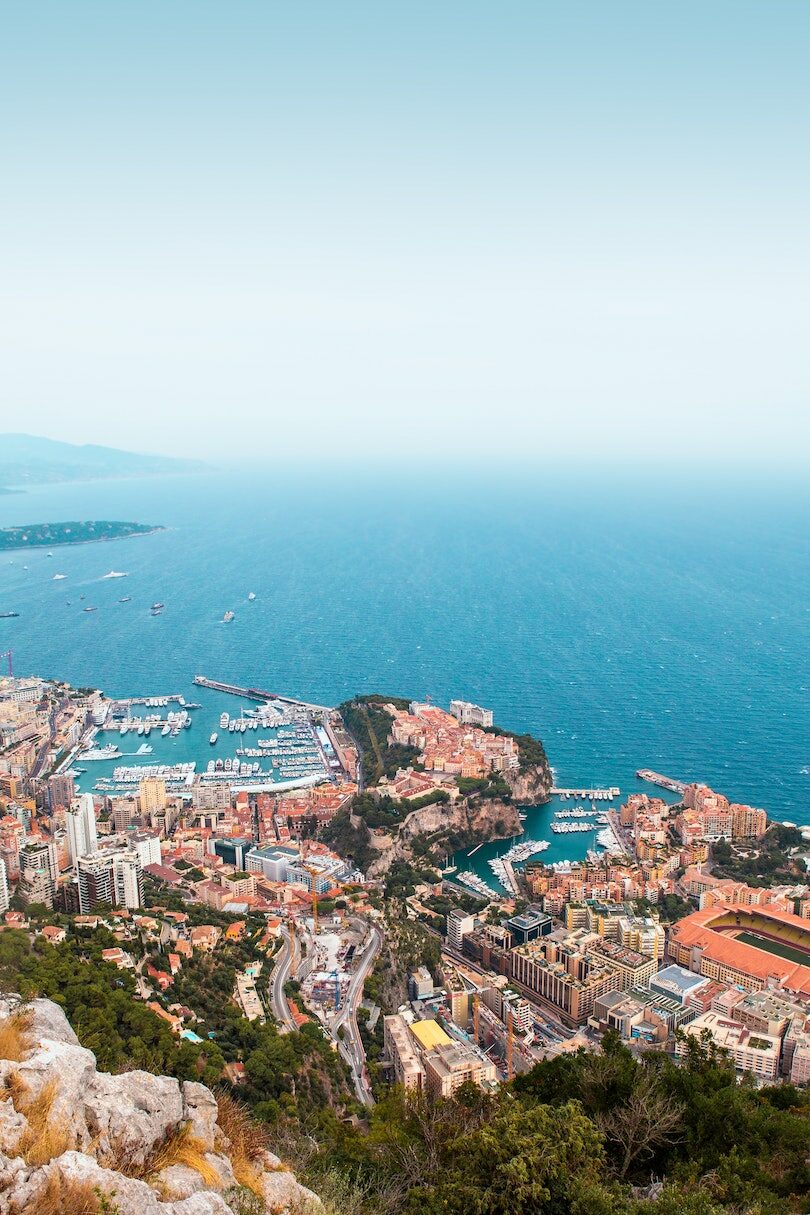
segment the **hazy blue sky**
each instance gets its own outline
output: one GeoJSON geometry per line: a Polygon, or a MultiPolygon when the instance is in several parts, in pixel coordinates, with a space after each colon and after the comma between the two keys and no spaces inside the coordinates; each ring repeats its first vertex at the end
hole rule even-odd
{"type": "Polygon", "coordinates": [[[810,5],[797,0],[595,3],[492,0],[488,3],[205,2],[76,3],[6,5],[0,46],[0,334],[2,426],[61,438],[188,454],[381,454],[391,449],[474,456],[646,455],[663,445],[676,456],[792,458],[810,448],[810,5]]]}

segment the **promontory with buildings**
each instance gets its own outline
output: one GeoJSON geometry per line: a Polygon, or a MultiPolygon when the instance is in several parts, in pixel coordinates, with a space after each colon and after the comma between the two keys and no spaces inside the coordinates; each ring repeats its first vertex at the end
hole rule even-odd
{"type": "MultiPolygon", "coordinates": [[[[556,789],[541,741],[497,727],[488,709],[456,699],[447,707],[382,695],[356,697],[335,708],[197,677],[195,682],[201,703],[173,693],[118,699],[37,677],[0,679],[0,908],[5,926],[49,950],[72,949],[132,976],[132,997],[170,1030],[177,1044],[205,1044],[218,1014],[192,980],[198,966],[230,976],[221,997],[243,1018],[293,1033],[309,1022],[320,1028],[346,1069],[357,1102],[370,1109],[392,1083],[447,1098],[468,1081],[489,1091],[545,1060],[598,1050],[609,1030],[639,1055],[660,1050],[678,1062],[693,1042],[712,1043],[754,1084],[810,1081],[810,884],[806,873],[807,832],[769,821],[764,808],[738,804],[705,785],[661,778],[674,802],[649,793],[556,789]],[[522,807],[548,802],[549,829],[574,830],[584,820],[599,828],[598,843],[583,860],[542,863],[547,840],[520,840],[493,865],[492,883],[459,872],[450,855],[495,838],[523,836],[522,807]],[[174,743],[171,762],[158,751],[174,743]]],[[[255,1062],[223,1038],[223,1068],[230,1084],[249,1083],[255,1062]]]]}

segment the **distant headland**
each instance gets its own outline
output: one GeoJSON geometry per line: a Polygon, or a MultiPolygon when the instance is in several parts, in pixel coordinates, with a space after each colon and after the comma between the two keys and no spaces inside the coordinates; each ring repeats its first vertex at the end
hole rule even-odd
{"type": "Polygon", "coordinates": [[[48,483],[66,483],[113,478],[185,474],[202,471],[206,466],[199,461],[136,453],[91,444],[79,445],[23,434],[1,434],[0,442],[0,492],[48,483]]]}
{"type": "Polygon", "coordinates": [[[40,523],[0,529],[0,551],[39,547],[50,547],[114,540],[151,534],[165,529],[161,526],[121,521],[68,521],[55,523],[40,523]]]}

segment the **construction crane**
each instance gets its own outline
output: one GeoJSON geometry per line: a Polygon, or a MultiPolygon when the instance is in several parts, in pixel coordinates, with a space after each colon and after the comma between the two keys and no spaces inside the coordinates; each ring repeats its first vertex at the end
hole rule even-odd
{"type": "Polygon", "coordinates": [[[507,1029],[507,1077],[508,1081],[512,1080],[514,1075],[513,1062],[514,1028],[514,1013],[510,1007],[508,1016],[507,1029]]]}
{"type": "Polygon", "coordinates": [[[13,668],[12,664],[13,652],[10,650],[0,655],[0,659],[4,658],[7,659],[8,669],[8,674],[9,678],[13,678],[13,668]]]}

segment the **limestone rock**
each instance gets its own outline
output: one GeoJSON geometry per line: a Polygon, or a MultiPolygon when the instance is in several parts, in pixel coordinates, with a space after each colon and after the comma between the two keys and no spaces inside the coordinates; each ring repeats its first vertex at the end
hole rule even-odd
{"type": "Polygon", "coordinates": [[[79,1040],[69,1023],[63,1010],[52,1001],[45,999],[36,999],[29,1002],[25,1005],[26,1014],[31,1018],[31,1034],[36,1039],[46,1039],[74,1046],[79,1046],[79,1040]]]}
{"type": "Polygon", "coordinates": [[[55,1122],[62,1122],[69,1126],[77,1146],[84,1146],[89,1140],[87,1125],[81,1114],[84,1096],[96,1076],[94,1055],[89,1050],[62,1040],[44,1038],[40,1040],[30,1056],[19,1063],[0,1062],[0,1075],[5,1079],[12,1071],[28,1091],[29,1099],[36,1098],[46,1087],[53,1089],[50,1119],[55,1122]]]}
{"type": "MultiPolygon", "coordinates": [[[[217,1101],[205,1086],[136,1071],[115,1075],[97,1072],[95,1056],[79,1044],[61,1009],[48,1000],[37,1000],[25,1006],[31,1030],[31,1052],[22,1061],[0,1060],[0,1113],[0,1215],[33,1215],[49,1179],[85,1182],[111,1198],[119,1215],[236,1215],[225,1195],[235,1191],[236,1181],[227,1148],[229,1142],[218,1124],[217,1101]],[[35,1098],[47,1087],[49,1091],[49,1121],[64,1128],[73,1147],[44,1165],[28,1165],[18,1153],[21,1138],[28,1126],[24,1103],[35,1098]],[[186,1128],[207,1165],[206,1175],[178,1162],[149,1177],[155,1150],[186,1128]],[[148,1181],[127,1175],[142,1171],[148,1181]]],[[[319,1199],[282,1166],[276,1155],[267,1151],[257,1163],[267,1215],[314,1215],[321,1207],[319,1199]]],[[[0,1022],[20,1008],[19,996],[0,996],[0,1022]]]]}
{"type": "Polygon", "coordinates": [[[315,1215],[322,1205],[317,1195],[307,1188],[298,1183],[293,1174],[284,1170],[262,1174],[261,1183],[265,1203],[269,1210],[285,1212],[289,1210],[315,1215]]]}
{"type": "Polygon", "coordinates": [[[0,1101],[0,1152],[14,1155],[18,1149],[21,1138],[27,1127],[27,1119],[15,1110],[11,1099],[0,1101]]]}
{"type": "Polygon", "coordinates": [[[134,1071],[115,1076],[97,1072],[83,1099],[84,1120],[93,1138],[98,1140],[98,1153],[102,1159],[109,1154],[122,1155],[136,1168],[145,1164],[155,1147],[183,1121],[183,1104],[178,1081],[168,1077],[158,1077],[142,1071],[134,1071]]]}
{"type": "Polygon", "coordinates": [[[204,1144],[207,1151],[213,1151],[216,1145],[217,1116],[218,1112],[216,1100],[210,1090],[203,1085],[192,1081],[186,1081],[181,1084],[183,1118],[189,1122],[194,1136],[204,1144]]]}
{"type": "MultiPolygon", "coordinates": [[[[158,1192],[167,1200],[178,1200],[199,1192],[213,1188],[203,1178],[197,1170],[185,1165],[177,1164],[164,1169],[154,1177],[152,1183],[158,1192]]],[[[206,1153],[204,1158],[206,1162],[218,1175],[218,1181],[214,1187],[218,1191],[226,1191],[237,1184],[231,1163],[227,1157],[213,1153],[206,1153]]]]}

